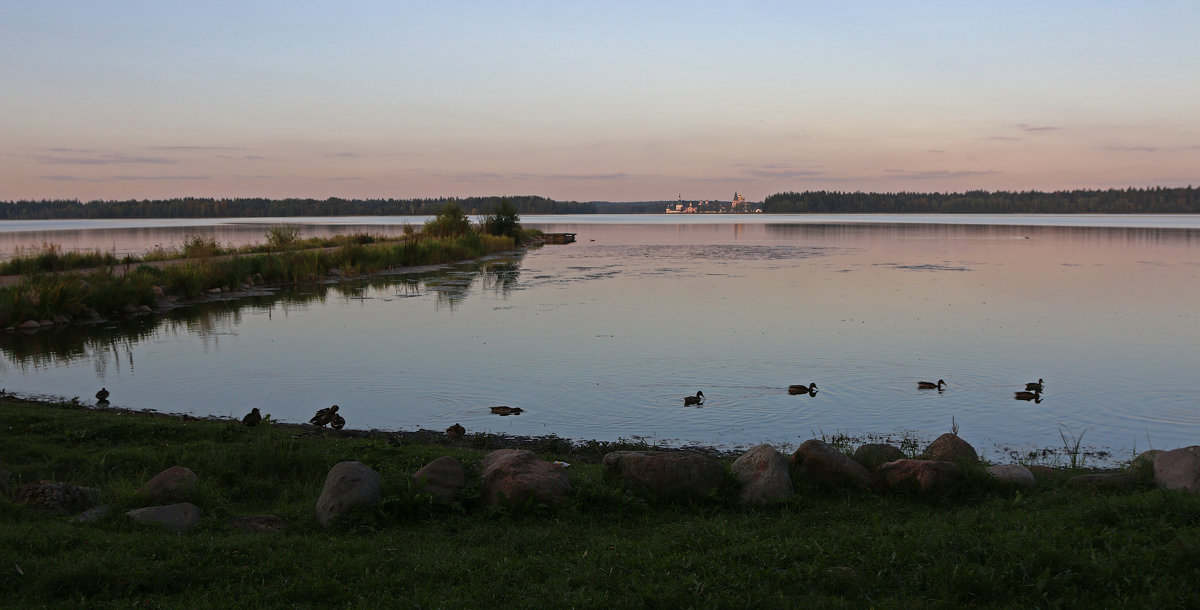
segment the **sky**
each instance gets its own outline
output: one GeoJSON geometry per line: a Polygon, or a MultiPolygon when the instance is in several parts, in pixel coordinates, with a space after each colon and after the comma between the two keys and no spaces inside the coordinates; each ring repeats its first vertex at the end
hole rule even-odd
{"type": "Polygon", "coordinates": [[[0,201],[51,199],[151,199],[185,197],[399,198],[531,195],[574,201],[729,200],[737,191],[753,202],[783,191],[922,191],[1098,189],[1200,184],[1200,2],[1155,0],[756,2],[483,2],[131,1],[0,0],[0,201]]]}

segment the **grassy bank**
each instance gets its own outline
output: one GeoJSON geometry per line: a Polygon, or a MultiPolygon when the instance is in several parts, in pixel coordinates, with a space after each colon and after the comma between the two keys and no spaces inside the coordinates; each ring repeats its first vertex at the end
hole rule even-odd
{"type": "MultiPolygon", "coordinates": [[[[438,264],[466,260],[517,247],[514,238],[470,231],[466,234],[384,241],[367,235],[345,236],[331,241],[336,245],[313,247],[331,240],[305,240],[286,243],[286,247],[263,244],[229,255],[212,243],[192,243],[176,254],[187,256],[167,265],[104,262],[104,266],[83,271],[56,271],[54,265],[37,263],[38,257],[18,259],[10,263],[27,270],[16,285],[0,287],[0,328],[28,321],[52,320],[58,315],[72,320],[95,312],[104,316],[123,311],[128,305],[154,307],[161,294],[185,299],[194,298],[214,288],[228,289],[246,285],[297,283],[321,280],[335,270],[342,275],[351,276],[402,267],[438,264]],[[44,266],[56,272],[43,271],[44,266]]],[[[93,261],[93,257],[71,255],[71,260],[93,261]]]]}
{"type": "Polygon", "coordinates": [[[1200,497],[1145,488],[1125,493],[1103,493],[1045,482],[1036,490],[1020,492],[978,480],[956,496],[924,501],[909,496],[802,490],[794,499],[768,508],[739,510],[727,496],[692,506],[657,504],[633,498],[602,480],[597,458],[610,447],[541,438],[533,447],[543,458],[568,460],[575,495],[567,506],[516,512],[481,506],[478,488],[470,484],[455,506],[439,507],[409,481],[412,473],[438,455],[454,455],[476,476],[479,460],[497,441],[473,434],[453,445],[440,436],[395,444],[382,434],[298,435],[295,427],[269,426],[247,429],[234,422],[190,419],[0,399],[0,467],[13,473],[17,483],[51,479],[100,488],[113,513],[95,524],[77,524],[0,499],[0,598],[16,607],[62,606],[237,607],[292,606],[453,607],[895,607],[919,604],[935,607],[1190,607],[1199,601],[1191,589],[1200,575],[1200,497]],[[200,525],[180,535],[129,523],[122,513],[139,505],[133,492],[157,472],[174,465],[188,465],[202,480],[194,500],[206,514],[200,525]],[[360,460],[384,475],[385,502],[326,531],[318,526],[312,509],[329,467],[342,460],[360,460]],[[230,517],[270,513],[286,519],[284,530],[251,535],[228,527],[230,517]]]}

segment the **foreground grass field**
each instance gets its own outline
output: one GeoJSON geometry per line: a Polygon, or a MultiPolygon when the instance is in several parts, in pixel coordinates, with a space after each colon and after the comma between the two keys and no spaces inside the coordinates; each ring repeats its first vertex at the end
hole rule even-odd
{"type": "Polygon", "coordinates": [[[1200,497],[1146,488],[1126,493],[1098,492],[1050,483],[1025,493],[979,481],[957,496],[930,500],[906,496],[802,489],[794,499],[768,508],[738,509],[728,497],[686,507],[639,500],[602,481],[597,459],[608,447],[593,443],[574,447],[557,439],[535,441],[543,458],[569,460],[575,499],[559,508],[497,509],[480,505],[478,488],[470,485],[455,506],[441,507],[409,482],[413,472],[439,455],[454,455],[475,475],[479,460],[495,439],[470,435],[458,445],[389,441],[386,435],[296,437],[299,428],[266,425],[251,429],[225,422],[0,399],[0,467],[12,473],[15,485],[47,478],[100,488],[112,513],[95,524],[83,524],[0,499],[0,605],[7,607],[412,607],[429,608],[830,607],[1198,607],[1195,584],[1200,581],[1200,497]],[[194,501],[206,514],[200,525],[179,535],[130,522],[122,514],[140,505],[133,492],[156,473],[175,464],[191,467],[202,479],[194,501]],[[385,502],[325,530],[316,523],[313,508],[328,468],[342,460],[361,460],[385,476],[385,502]],[[280,515],[288,524],[276,533],[245,533],[228,526],[232,516],[280,515]]]}

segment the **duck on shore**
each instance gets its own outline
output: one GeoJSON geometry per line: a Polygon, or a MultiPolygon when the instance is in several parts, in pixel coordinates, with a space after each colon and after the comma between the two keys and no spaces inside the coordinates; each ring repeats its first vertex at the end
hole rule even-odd
{"type": "Polygon", "coordinates": [[[248,427],[253,427],[260,423],[262,419],[259,408],[256,407],[243,417],[242,424],[248,427]]]}
{"type": "Polygon", "coordinates": [[[936,389],[940,391],[943,389],[946,384],[941,378],[935,383],[927,381],[918,381],[917,384],[919,389],[936,389]]]}
{"type": "Polygon", "coordinates": [[[815,396],[818,389],[815,383],[810,383],[808,386],[796,384],[797,385],[788,385],[788,391],[789,395],[795,395],[806,394],[811,396],[815,396]]]}
{"type": "Polygon", "coordinates": [[[330,420],[330,425],[333,429],[340,430],[345,426],[346,421],[340,414],[334,413],[330,420]]]}
{"type": "Polygon", "coordinates": [[[333,422],[333,418],[339,408],[338,404],[318,410],[315,415],[311,418],[309,423],[318,426],[323,427],[333,422]]]}
{"type": "Polygon", "coordinates": [[[110,396],[110,392],[105,388],[107,387],[102,387],[95,395],[96,399],[100,402],[107,402],[108,397],[110,396]]]}
{"type": "Polygon", "coordinates": [[[687,406],[702,405],[705,399],[705,397],[702,391],[697,391],[696,396],[688,396],[684,397],[684,405],[687,406]]]}

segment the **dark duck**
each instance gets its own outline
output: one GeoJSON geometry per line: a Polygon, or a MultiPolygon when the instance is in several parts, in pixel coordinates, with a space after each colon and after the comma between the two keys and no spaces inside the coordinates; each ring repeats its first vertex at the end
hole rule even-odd
{"type": "MultiPolygon", "coordinates": [[[[317,426],[323,427],[332,423],[333,422],[339,408],[338,404],[318,410],[314,416],[310,419],[310,423],[317,426]]],[[[342,417],[337,416],[339,420],[342,417]]]]}
{"type": "Polygon", "coordinates": [[[695,396],[688,396],[684,397],[684,405],[687,406],[698,405],[702,405],[705,399],[705,397],[702,391],[698,391],[695,396]]]}

